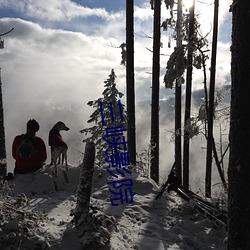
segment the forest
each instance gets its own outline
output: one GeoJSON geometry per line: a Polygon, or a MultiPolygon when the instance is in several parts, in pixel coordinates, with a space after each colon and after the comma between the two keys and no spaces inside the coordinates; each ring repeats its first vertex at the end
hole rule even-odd
{"type": "MultiPolygon", "coordinates": [[[[84,100],[86,104],[84,109],[71,101],[69,93],[72,88],[75,95],[74,99],[78,99],[80,86],[66,85],[72,80],[69,75],[62,88],[66,91],[60,96],[54,97],[53,93],[57,91],[56,83],[51,83],[45,94],[50,97],[43,103],[39,101],[36,105],[47,111],[47,122],[42,131],[43,137],[51,125],[50,121],[56,112],[70,122],[76,118],[73,127],[74,131],[78,130],[78,134],[71,137],[66,135],[72,146],[68,153],[78,163],[82,161],[86,169],[79,172],[79,184],[76,194],[77,200],[74,215],[74,223],[81,242],[97,240],[100,246],[108,244],[115,226],[113,217],[106,216],[89,217],[89,209],[95,210],[91,201],[91,181],[94,169],[103,170],[107,168],[107,172],[117,179],[116,173],[122,175],[136,173],[150,181],[157,189],[155,200],[160,200],[165,193],[173,191],[183,200],[188,202],[191,207],[213,225],[225,228],[227,236],[226,245],[228,250],[250,249],[249,229],[250,225],[249,211],[250,171],[249,167],[250,135],[248,125],[250,121],[248,99],[250,65],[248,61],[250,36],[246,31],[250,20],[250,3],[246,0],[234,0],[227,8],[231,16],[230,67],[230,79],[221,84],[217,78],[218,66],[218,50],[220,27],[220,1],[216,0],[211,4],[213,12],[212,23],[209,32],[204,34],[204,23],[200,23],[198,8],[202,2],[193,0],[188,3],[183,0],[148,0],[152,16],[152,34],[142,33],[140,38],[151,42],[151,47],[144,48],[150,56],[151,60],[147,66],[149,86],[146,100],[138,101],[137,75],[141,74],[137,70],[138,45],[136,40],[139,35],[135,31],[137,4],[132,0],[125,0],[125,41],[110,42],[108,50],[115,54],[114,58],[119,61],[119,66],[108,69],[102,76],[109,76],[105,79],[97,79],[99,85],[94,89],[90,88],[92,79],[84,76],[89,85],[91,99],[84,100]],[[79,131],[86,146],[85,153],[78,149],[79,131]],[[111,155],[107,154],[111,142],[105,138],[112,137],[116,146],[111,155]],[[84,112],[84,117],[88,118],[83,126],[76,113],[84,112]],[[168,94],[166,99],[161,99],[163,87],[168,94]],[[109,169],[110,165],[124,169],[123,173],[116,167],[116,172],[109,169]],[[214,203],[214,198],[220,203],[224,204],[223,208],[214,203]],[[165,46],[171,53],[167,55],[163,53],[165,46]],[[118,83],[123,76],[124,86],[118,83]],[[197,89],[197,78],[201,87],[197,89]],[[100,232],[93,236],[92,231],[100,232]],[[164,60],[165,68],[161,67],[164,60]],[[111,131],[112,127],[118,130],[111,131]],[[90,226],[85,228],[84,223],[90,226]],[[92,235],[87,237],[86,232],[92,235]],[[120,141],[122,134],[123,142],[120,141]]],[[[9,154],[7,150],[12,139],[4,120],[15,120],[5,108],[12,109],[5,102],[5,92],[13,101],[16,94],[6,91],[1,70],[0,80],[0,175],[3,180],[1,185],[2,189],[6,188],[4,181],[8,175],[9,154]]],[[[3,18],[0,22],[4,23],[4,31],[0,30],[0,52],[4,51],[9,41],[19,35],[18,27],[8,26],[16,23],[3,18]]],[[[28,101],[35,103],[36,99],[42,100],[42,95],[37,94],[28,101]]],[[[28,102],[20,97],[21,103],[20,109],[24,109],[28,102]]],[[[39,119],[39,114],[34,111],[29,103],[28,110],[39,119]]],[[[130,188],[131,202],[136,195],[130,188]]],[[[61,30],[55,36],[65,36],[61,30]]],[[[104,61],[103,49],[98,48],[104,61]]],[[[51,176],[56,190],[57,181],[51,176]]],[[[22,83],[27,93],[29,87],[22,83]]],[[[33,64],[30,69],[34,66],[34,72],[39,71],[33,64]]],[[[18,119],[24,123],[24,116],[18,119]]],[[[38,27],[30,26],[37,30],[41,31],[38,27]]],[[[41,69],[47,69],[46,63],[41,69]]],[[[113,180],[107,183],[115,185],[113,180]]],[[[7,59],[7,53],[2,57],[7,59]]],[[[78,57],[75,63],[81,61],[78,57]]],[[[22,197],[22,203],[27,199],[22,197]]],[[[9,205],[14,207],[14,201],[9,205]]],[[[45,57],[50,58],[48,52],[45,57]]],[[[115,202],[111,199],[113,207],[115,202]]]]}

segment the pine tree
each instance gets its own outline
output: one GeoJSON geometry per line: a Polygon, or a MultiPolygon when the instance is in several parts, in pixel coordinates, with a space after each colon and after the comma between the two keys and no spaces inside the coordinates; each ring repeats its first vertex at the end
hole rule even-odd
{"type": "Polygon", "coordinates": [[[208,124],[207,145],[207,150],[206,167],[205,188],[205,192],[207,197],[211,197],[211,188],[212,166],[212,153],[214,141],[213,134],[213,128],[214,106],[214,96],[215,88],[216,66],[217,49],[218,25],[219,4],[219,0],[215,0],[214,3],[214,17],[212,47],[211,58],[210,79],[209,97],[208,116],[208,124]]]}
{"type": "Polygon", "coordinates": [[[131,164],[136,166],[136,134],[135,111],[135,91],[134,87],[135,83],[134,76],[134,0],[127,0],[126,3],[126,59],[126,92],[127,102],[126,102],[128,117],[128,127],[127,134],[129,142],[128,149],[131,164]]]}
{"type": "Polygon", "coordinates": [[[108,147],[106,142],[103,138],[105,135],[105,128],[108,128],[118,126],[122,126],[123,130],[127,128],[126,123],[127,125],[127,113],[125,110],[125,106],[121,103],[123,121],[121,121],[120,110],[118,100],[124,96],[124,94],[118,91],[116,87],[116,80],[115,82],[116,76],[114,70],[112,69],[108,79],[104,83],[105,89],[102,94],[104,96],[93,101],[89,101],[87,104],[96,110],[90,115],[90,119],[86,122],[90,123],[94,123],[95,125],[91,127],[82,129],[80,132],[90,136],[84,139],[83,142],[94,142],[96,147],[96,163],[100,166],[105,164],[105,152],[108,147]],[[110,107],[110,102],[112,103],[114,120],[112,122],[110,107]],[[100,109],[100,101],[102,106],[103,116],[105,123],[103,127],[102,117],[100,109]]]}
{"type": "Polygon", "coordinates": [[[188,41],[189,45],[187,55],[187,62],[186,83],[185,105],[185,111],[184,109],[185,114],[184,117],[185,125],[184,130],[183,151],[183,186],[187,189],[189,189],[189,153],[190,145],[189,141],[190,137],[189,131],[185,128],[191,125],[191,118],[190,120],[191,114],[191,109],[192,89],[192,85],[193,63],[193,54],[194,48],[192,44],[194,38],[195,18],[195,0],[193,0],[193,4],[192,5],[189,9],[188,32],[188,41]]]}
{"type": "MultiPolygon", "coordinates": [[[[1,68],[0,71],[0,176],[4,177],[7,173],[7,169],[6,150],[5,135],[4,118],[3,102],[2,93],[2,89],[1,72],[1,68]]],[[[0,34],[0,49],[3,49],[4,47],[4,40],[1,39],[1,36],[4,36],[8,34],[14,30],[14,28],[13,28],[7,32],[0,34]]]]}
{"type": "Polygon", "coordinates": [[[1,74],[1,70],[0,72],[0,176],[2,176],[2,177],[6,176],[7,171],[6,154],[5,137],[4,120],[3,99],[2,101],[2,87],[1,74]]]}
{"type": "Polygon", "coordinates": [[[250,170],[249,166],[250,160],[250,132],[249,128],[250,120],[250,109],[249,100],[250,86],[249,82],[250,76],[250,66],[249,62],[250,52],[250,34],[248,31],[250,24],[250,17],[249,13],[250,7],[250,0],[242,0],[240,1],[234,0],[231,7],[232,15],[232,42],[231,51],[232,55],[231,60],[231,75],[232,79],[231,94],[230,134],[230,152],[228,174],[229,183],[228,212],[228,250],[245,250],[250,249],[250,216],[249,218],[250,210],[250,170]]]}
{"type": "Polygon", "coordinates": [[[189,131],[192,126],[193,117],[190,117],[191,106],[192,70],[193,66],[197,69],[203,69],[204,77],[204,86],[206,81],[205,61],[209,58],[205,54],[207,51],[208,42],[206,38],[201,35],[200,29],[200,25],[194,15],[194,6],[195,0],[193,0],[193,6],[190,8],[191,14],[183,13],[182,15],[182,0],[177,1],[177,12],[175,12],[173,8],[176,1],[165,1],[167,9],[170,9],[170,17],[165,20],[162,24],[163,29],[166,31],[173,30],[173,34],[170,33],[168,47],[171,47],[171,38],[176,39],[176,46],[167,63],[166,72],[164,77],[165,87],[170,88],[176,87],[175,96],[175,151],[176,173],[179,179],[182,180],[182,176],[183,178],[183,184],[187,189],[189,185],[189,139],[193,137],[193,133],[189,131]],[[187,68],[186,85],[185,119],[185,125],[183,130],[181,126],[181,116],[182,112],[181,107],[182,85],[185,81],[183,76],[187,68]],[[183,176],[182,175],[182,166],[181,162],[182,158],[181,149],[182,136],[182,131],[184,132],[183,149],[183,176]]]}
{"type": "MultiPolygon", "coordinates": [[[[181,132],[181,128],[182,108],[181,110],[182,102],[181,98],[182,94],[182,88],[181,83],[180,81],[176,79],[175,84],[175,129],[176,133],[175,134],[175,154],[176,172],[177,176],[182,183],[182,152],[181,154],[182,147],[181,142],[182,144],[181,132]]],[[[177,11],[176,32],[176,44],[177,48],[178,48],[182,47],[182,34],[181,34],[183,18],[182,15],[182,0],[178,0],[177,7],[177,11]]]]}
{"type": "Polygon", "coordinates": [[[151,116],[151,160],[150,175],[153,180],[157,183],[159,183],[159,88],[160,84],[159,80],[160,76],[160,31],[161,9],[161,1],[154,1],[154,25],[153,48],[153,61],[152,84],[152,93],[151,116]]]}

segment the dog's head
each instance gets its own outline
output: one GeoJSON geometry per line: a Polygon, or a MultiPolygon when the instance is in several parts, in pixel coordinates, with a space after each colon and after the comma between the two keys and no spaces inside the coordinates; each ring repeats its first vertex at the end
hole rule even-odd
{"type": "Polygon", "coordinates": [[[68,131],[70,129],[61,121],[57,122],[54,126],[54,128],[58,129],[59,131],[64,130],[64,131],[68,131]]]}

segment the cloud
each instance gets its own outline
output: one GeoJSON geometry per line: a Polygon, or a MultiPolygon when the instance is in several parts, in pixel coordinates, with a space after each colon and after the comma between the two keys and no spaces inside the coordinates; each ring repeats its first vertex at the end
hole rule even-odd
{"type": "MultiPolygon", "coordinates": [[[[5,0],[0,2],[0,8],[13,8],[23,18],[4,18],[0,19],[1,30],[6,31],[14,26],[14,31],[4,37],[5,47],[1,52],[1,61],[3,88],[3,95],[5,114],[5,121],[9,168],[13,168],[13,163],[10,152],[12,140],[16,134],[25,132],[25,125],[28,119],[33,118],[37,119],[42,127],[38,134],[47,141],[48,130],[59,120],[65,121],[70,128],[68,132],[63,134],[71,149],[70,160],[76,161],[75,147],[83,152],[82,135],[78,132],[86,125],[86,121],[93,110],[85,104],[89,101],[100,97],[103,90],[103,84],[113,67],[117,76],[117,86],[121,92],[125,93],[126,88],[125,67],[120,65],[121,58],[120,49],[111,47],[111,43],[118,47],[125,39],[125,11],[121,10],[117,12],[108,13],[103,9],[99,9],[99,13],[95,14],[95,9],[88,9],[68,1],[52,1],[50,6],[30,0],[22,1],[5,0]]],[[[137,148],[146,148],[149,142],[150,113],[151,91],[152,52],[145,48],[152,49],[153,40],[145,35],[152,36],[152,28],[153,12],[148,4],[135,6],[135,72],[136,102],[147,101],[146,111],[142,112],[138,105],[136,109],[137,113],[136,120],[138,125],[137,134],[143,136],[137,140],[143,144],[137,148]]],[[[161,129],[161,164],[165,167],[167,163],[172,166],[173,154],[173,144],[169,145],[169,134],[166,129],[173,130],[173,125],[166,124],[161,129]]],[[[218,60],[220,68],[218,69],[219,75],[224,81],[217,81],[222,84],[228,80],[229,70],[225,66],[230,64],[230,55],[228,42],[217,45],[220,51],[218,60]]],[[[164,88],[162,80],[168,58],[167,56],[161,56],[161,97],[167,99],[170,92],[172,96],[174,90],[169,91],[164,88]]],[[[202,72],[195,71],[194,76],[195,81],[193,89],[203,89],[203,83],[202,72]]],[[[163,31],[162,36],[163,46],[161,53],[170,54],[172,49],[168,49],[166,45],[167,41],[166,35],[163,31]]]]}
{"type": "MultiPolygon", "coordinates": [[[[204,36],[208,34],[212,35],[213,26],[214,10],[214,1],[209,1],[205,2],[205,1],[202,2],[196,1],[195,11],[198,18],[198,20],[201,25],[203,32],[204,36]]],[[[229,8],[232,2],[231,0],[223,0],[225,1],[220,1],[219,6],[219,17],[218,15],[219,29],[223,25],[226,20],[227,22],[227,26],[229,26],[229,20],[228,20],[231,13],[229,13],[229,8]]]]}
{"type": "Polygon", "coordinates": [[[137,20],[145,21],[147,20],[151,20],[152,18],[153,11],[150,7],[150,4],[148,3],[146,4],[145,4],[139,7],[140,6],[135,6],[134,9],[134,18],[137,20]]]}
{"type": "MultiPolygon", "coordinates": [[[[86,121],[92,112],[86,105],[89,100],[93,100],[99,98],[103,90],[103,83],[107,78],[112,68],[117,69],[117,75],[125,70],[120,64],[120,52],[109,46],[107,40],[101,37],[93,37],[87,36],[81,33],[50,29],[46,29],[37,24],[19,19],[7,18],[1,19],[1,25],[5,30],[8,27],[14,27],[14,31],[5,37],[5,47],[1,52],[1,61],[6,131],[7,136],[8,154],[10,159],[10,149],[13,137],[16,133],[25,132],[23,130],[28,119],[35,117],[41,124],[41,133],[46,141],[47,135],[47,129],[59,120],[68,121],[70,127],[74,127],[73,131],[77,141],[81,144],[82,138],[78,131],[86,125],[86,121]]],[[[124,92],[125,83],[122,77],[118,77],[117,84],[120,90],[124,92]]]]}
{"type": "MultiPolygon", "coordinates": [[[[20,94],[15,98],[16,103],[27,92],[33,92],[31,97],[35,100],[45,100],[47,103],[51,98],[55,101],[59,99],[63,96],[65,102],[72,97],[79,99],[85,94],[85,88],[89,88],[87,94],[90,99],[96,98],[98,94],[101,94],[103,86],[103,81],[107,79],[111,69],[114,68],[117,75],[118,86],[122,92],[125,92],[125,67],[120,65],[121,57],[121,49],[110,46],[113,44],[118,47],[124,40],[120,37],[116,37],[116,33],[112,36],[108,37],[104,36],[88,35],[80,32],[64,31],[66,30],[44,28],[36,23],[16,18],[1,18],[1,26],[4,31],[14,27],[14,31],[5,37],[5,48],[1,51],[3,60],[2,66],[3,70],[3,78],[8,80],[8,86],[5,93],[12,98],[15,91],[20,94]],[[68,94],[70,89],[71,96],[68,94]]],[[[148,86],[147,91],[150,97],[150,86],[151,78],[147,71],[151,71],[152,53],[145,49],[146,44],[151,44],[152,41],[144,38],[137,37],[135,44],[135,56],[136,78],[138,85],[143,84],[148,86]]],[[[112,24],[107,27],[103,27],[105,35],[107,30],[111,30],[112,24]]],[[[137,92],[137,97],[139,98],[144,93],[137,92]]]]}
{"type": "Polygon", "coordinates": [[[69,21],[75,18],[95,16],[99,17],[104,18],[109,16],[106,10],[102,8],[96,8],[92,9],[78,4],[69,0],[50,0],[49,3],[45,1],[39,1],[31,0],[23,1],[9,0],[5,0],[0,3],[0,8],[7,8],[15,11],[20,13],[24,16],[36,19],[51,21],[69,21]]]}
{"type": "MultiPolygon", "coordinates": [[[[4,37],[6,47],[1,51],[1,61],[6,134],[6,142],[9,166],[13,170],[13,160],[11,156],[11,146],[13,138],[16,134],[25,132],[25,123],[33,117],[39,121],[41,128],[38,134],[47,142],[47,135],[50,128],[59,120],[65,121],[71,130],[63,136],[70,142],[69,147],[81,149],[83,136],[78,131],[87,126],[86,122],[93,110],[87,106],[87,101],[99,98],[104,89],[104,82],[114,67],[117,78],[117,87],[121,92],[126,93],[125,78],[126,68],[120,65],[121,57],[121,50],[110,46],[111,42],[118,46],[123,40],[119,37],[122,32],[118,23],[116,28],[118,32],[113,31],[114,25],[103,26],[103,34],[91,35],[79,32],[75,32],[58,29],[46,28],[36,23],[17,18],[2,18],[0,21],[2,30],[4,31],[14,27],[14,31],[4,37]],[[108,32],[115,35],[107,37],[108,32]]],[[[151,99],[150,87],[151,81],[150,75],[146,73],[151,67],[152,53],[145,50],[145,44],[152,41],[143,38],[137,40],[135,45],[136,53],[136,82],[136,88],[143,84],[148,87],[139,89],[136,93],[136,98],[151,99]]]]}

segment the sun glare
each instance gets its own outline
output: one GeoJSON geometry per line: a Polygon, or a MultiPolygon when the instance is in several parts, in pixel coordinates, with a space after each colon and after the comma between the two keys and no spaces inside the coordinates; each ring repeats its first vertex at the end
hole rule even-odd
{"type": "Polygon", "coordinates": [[[193,0],[183,0],[183,4],[186,8],[190,8],[193,4],[193,0]]]}

